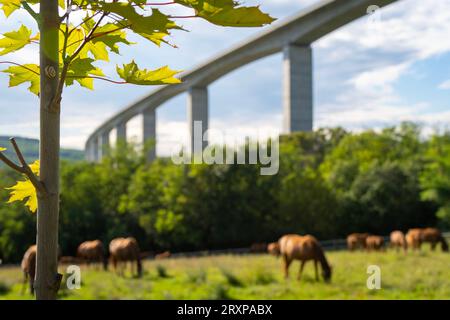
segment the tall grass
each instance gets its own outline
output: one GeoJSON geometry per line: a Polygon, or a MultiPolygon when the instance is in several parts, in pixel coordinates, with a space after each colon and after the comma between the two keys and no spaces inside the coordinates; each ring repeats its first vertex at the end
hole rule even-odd
{"type": "Polygon", "coordinates": [[[229,294],[228,288],[224,285],[222,284],[218,284],[212,287],[209,296],[206,298],[209,300],[230,300],[232,299],[230,295],[229,294]]]}
{"type": "Polygon", "coordinates": [[[2,295],[7,294],[10,290],[11,289],[10,285],[9,285],[2,281],[0,281],[0,295],[2,295]]]}
{"type": "Polygon", "coordinates": [[[227,269],[222,268],[220,269],[222,274],[226,280],[226,281],[229,285],[237,287],[241,287],[245,285],[244,284],[243,281],[232,272],[231,271],[227,269]]]}
{"type": "Polygon", "coordinates": [[[255,271],[253,277],[252,282],[257,285],[265,285],[270,284],[277,281],[276,280],[274,274],[270,271],[265,268],[258,267],[255,271]]]}
{"type": "MultiPolygon", "coordinates": [[[[427,249],[422,252],[397,253],[393,250],[383,253],[374,252],[369,254],[362,252],[326,252],[327,258],[334,269],[331,283],[315,282],[313,262],[307,262],[301,282],[296,279],[300,262],[295,261],[291,266],[289,279],[284,279],[280,260],[268,255],[236,256],[228,255],[209,257],[169,259],[162,261],[145,261],[144,268],[147,272],[143,278],[120,277],[112,271],[108,272],[82,267],[82,286],[80,290],[61,290],[60,299],[435,299],[450,299],[450,254],[438,251],[432,252],[427,249]],[[369,290],[366,284],[368,276],[367,269],[369,265],[378,265],[381,269],[381,290],[369,290]]],[[[18,267],[0,268],[0,299],[34,299],[29,293],[22,294],[22,273],[18,267]]]]}
{"type": "Polygon", "coordinates": [[[168,278],[169,276],[168,271],[167,273],[167,268],[162,265],[157,265],[156,268],[157,274],[159,278],[168,278]]]}
{"type": "Polygon", "coordinates": [[[195,270],[188,270],[187,274],[187,280],[192,283],[199,284],[205,283],[207,280],[207,272],[203,269],[199,269],[195,270]]]}

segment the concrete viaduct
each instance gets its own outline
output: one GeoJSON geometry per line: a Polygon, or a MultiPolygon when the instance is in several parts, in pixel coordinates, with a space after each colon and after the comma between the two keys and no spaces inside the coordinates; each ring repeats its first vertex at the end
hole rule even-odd
{"type": "MultiPolygon", "coordinates": [[[[368,8],[373,5],[384,7],[398,0],[321,0],[316,4],[302,11],[294,17],[268,28],[263,32],[241,44],[219,55],[190,71],[184,73],[181,77],[183,82],[179,84],[160,87],[149,95],[118,113],[98,127],[89,137],[86,143],[85,150],[87,161],[99,161],[110,143],[109,138],[111,130],[116,130],[117,140],[126,140],[127,134],[126,125],[129,120],[138,115],[143,114],[143,141],[156,140],[156,108],[172,98],[184,92],[188,92],[187,112],[188,116],[191,151],[193,153],[193,143],[194,121],[202,121],[202,131],[208,130],[208,85],[225,75],[245,65],[262,58],[283,51],[283,129],[285,133],[300,131],[311,131],[313,127],[313,57],[311,44],[329,33],[367,14],[368,8]]],[[[146,157],[151,161],[156,157],[156,151],[154,147],[146,157]]]]}

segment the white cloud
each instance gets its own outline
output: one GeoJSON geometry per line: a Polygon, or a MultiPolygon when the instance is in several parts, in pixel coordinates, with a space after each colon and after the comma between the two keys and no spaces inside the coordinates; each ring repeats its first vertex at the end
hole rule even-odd
{"type": "Polygon", "coordinates": [[[442,82],[438,87],[439,89],[446,90],[450,90],[450,78],[449,80],[442,82]]]}
{"type": "MultiPolygon", "coordinates": [[[[210,129],[208,132],[208,140],[210,144],[217,144],[240,145],[244,143],[246,138],[253,140],[257,140],[264,141],[268,138],[277,136],[281,131],[281,126],[276,124],[281,123],[281,113],[274,116],[253,116],[250,118],[242,118],[235,122],[231,128],[228,119],[223,120],[219,119],[213,119],[210,124],[210,129]]],[[[187,146],[189,141],[188,133],[188,127],[186,121],[160,121],[157,125],[157,135],[160,139],[157,143],[157,153],[161,155],[171,155],[178,152],[183,146],[187,146]]]]}
{"type": "Polygon", "coordinates": [[[404,64],[390,65],[371,70],[362,72],[356,75],[349,80],[349,84],[355,88],[358,92],[362,92],[373,93],[380,95],[384,95],[392,92],[392,84],[408,69],[409,65],[408,63],[402,63],[404,64]]]}
{"type": "Polygon", "coordinates": [[[376,25],[364,18],[320,40],[315,46],[318,57],[316,79],[317,90],[320,101],[315,111],[316,119],[315,126],[341,126],[356,130],[394,125],[402,121],[415,121],[429,127],[444,126],[450,122],[449,112],[439,112],[431,102],[432,97],[425,101],[408,102],[398,91],[396,85],[407,77],[414,75],[414,67],[417,62],[439,56],[450,51],[450,44],[446,39],[450,31],[450,2],[434,0],[426,2],[411,0],[395,4],[381,10],[381,16],[376,25]],[[324,99],[320,96],[325,92],[331,92],[330,96],[324,99]]]}
{"type": "MultiPolygon", "coordinates": [[[[450,51],[450,43],[447,39],[450,32],[450,1],[434,0],[410,0],[399,2],[382,9],[380,19],[369,23],[369,18],[363,18],[325,37],[314,44],[315,66],[315,127],[340,125],[353,130],[394,124],[405,119],[421,122],[430,127],[450,123],[449,112],[437,111],[449,106],[434,106],[430,99],[407,102],[395,86],[413,73],[417,62],[439,56],[450,51]]],[[[232,131],[235,136],[256,135],[256,131],[281,132],[281,63],[278,58],[269,58],[241,69],[211,85],[211,127],[220,130],[232,131]]],[[[158,49],[150,45],[140,44],[123,50],[123,57],[113,57],[112,62],[126,62],[134,58],[143,66],[152,67],[169,63],[174,68],[185,70],[259,31],[252,29],[238,29],[214,27],[198,19],[182,22],[191,33],[175,32],[173,39],[180,49],[165,47],[158,49]]],[[[98,83],[95,93],[73,88],[67,91],[63,103],[62,145],[82,148],[89,133],[113,114],[153,89],[127,86],[119,87],[98,83]]],[[[4,89],[8,78],[0,73],[0,109],[8,111],[0,118],[0,134],[15,134],[37,136],[37,110],[29,111],[30,106],[36,105],[36,99],[25,93],[25,88],[16,91],[4,89]]],[[[167,154],[175,143],[187,143],[187,126],[185,120],[185,100],[177,98],[158,110],[158,153],[167,154]]],[[[265,0],[262,7],[281,20],[318,0],[265,0]]],[[[136,119],[128,125],[130,136],[140,136],[140,120],[136,119]]],[[[25,52],[16,58],[21,62],[29,62],[29,58],[35,55],[36,48],[29,46],[25,52]]],[[[16,25],[28,18],[17,16],[11,21],[16,25]]],[[[440,84],[439,89],[450,89],[450,80],[440,84]]],[[[11,26],[1,24],[0,33],[11,26]]],[[[261,0],[245,1],[254,4],[261,0]]],[[[142,42],[138,37],[132,40],[142,42]]]]}

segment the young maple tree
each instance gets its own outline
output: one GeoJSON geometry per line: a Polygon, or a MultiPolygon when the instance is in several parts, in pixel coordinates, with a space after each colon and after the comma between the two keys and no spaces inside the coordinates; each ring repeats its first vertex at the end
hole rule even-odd
{"type": "Polygon", "coordinates": [[[99,60],[107,61],[110,53],[119,54],[119,45],[131,45],[126,36],[132,31],[158,46],[162,44],[171,45],[166,38],[172,30],[183,30],[177,21],[184,18],[202,18],[215,25],[237,27],[257,27],[272,23],[274,19],[260,11],[259,7],[244,6],[233,0],[176,0],[168,2],[149,2],[145,0],[111,1],[77,0],[0,0],[0,8],[7,18],[17,10],[25,10],[36,22],[39,32],[34,35],[31,29],[23,25],[16,31],[4,33],[0,40],[0,56],[12,54],[30,44],[39,44],[40,64],[19,64],[13,61],[0,61],[1,65],[8,65],[3,71],[9,75],[9,86],[14,87],[26,83],[32,93],[38,96],[40,101],[40,159],[31,165],[27,164],[15,140],[10,139],[20,164],[16,164],[4,154],[5,148],[0,148],[0,160],[25,176],[25,180],[19,182],[11,188],[11,201],[24,200],[31,211],[37,211],[37,256],[35,286],[37,299],[55,299],[62,278],[57,271],[59,191],[60,118],[62,95],[65,87],[77,83],[92,90],[94,80],[102,80],[114,83],[142,85],[154,85],[173,84],[181,82],[175,76],[179,73],[166,66],[155,70],[140,69],[134,61],[116,67],[118,80],[108,77],[94,63],[99,60]],[[176,5],[187,7],[194,12],[186,16],[173,16],[159,9],[176,5]]]}

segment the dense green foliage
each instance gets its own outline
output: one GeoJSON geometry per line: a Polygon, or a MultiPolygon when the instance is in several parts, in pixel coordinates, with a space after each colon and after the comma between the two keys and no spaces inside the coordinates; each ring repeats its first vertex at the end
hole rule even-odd
{"type": "MultiPolygon", "coordinates": [[[[131,146],[119,148],[100,164],[66,162],[62,165],[61,226],[60,242],[64,255],[73,255],[78,244],[87,239],[100,239],[107,243],[114,237],[134,235],[144,251],[214,249],[247,246],[255,242],[272,241],[285,233],[315,234],[320,240],[346,236],[348,232],[366,231],[385,235],[394,229],[437,225],[444,229],[450,227],[450,133],[437,134],[428,138],[421,138],[420,129],[412,124],[404,124],[396,128],[389,128],[379,132],[348,133],[341,129],[324,129],[311,133],[298,133],[282,137],[280,143],[280,169],[277,175],[261,177],[258,165],[175,165],[168,159],[161,158],[149,165],[145,163],[144,157],[131,146]]],[[[6,261],[17,261],[28,244],[33,242],[33,215],[27,214],[20,205],[6,205],[7,192],[3,188],[11,185],[17,177],[9,172],[0,171],[0,257],[6,261]]]]}
{"type": "MultiPolygon", "coordinates": [[[[23,154],[26,159],[30,163],[39,158],[39,140],[35,139],[25,138],[15,138],[23,154]]],[[[82,161],[84,158],[84,152],[80,150],[62,148],[60,152],[61,159],[69,161],[82,161]]],[[[13,159],[15,158],[15,154],[11,147],[11,145],[9,141],[9,137],[0,136],[0,146],[9,147],[11,150],[6,151],[5,153],[9,158],[13,159]]],[[[5,165],[0,162],[0,167],[5,165]]]]}

